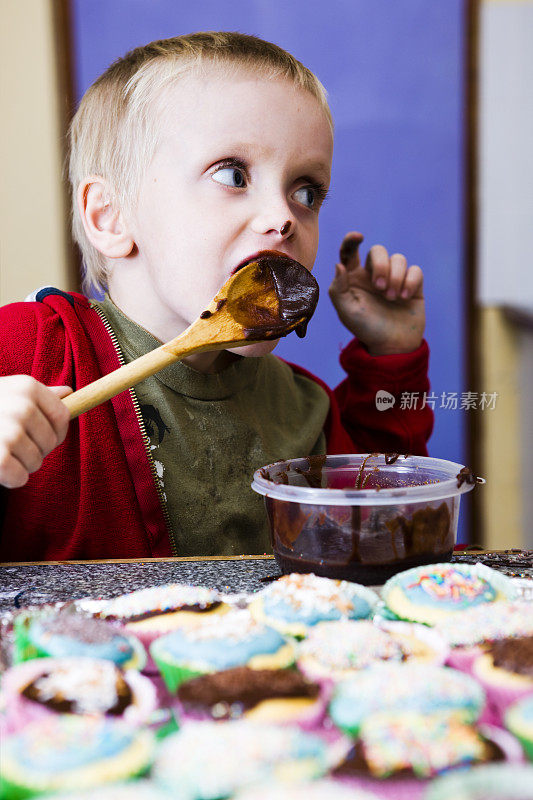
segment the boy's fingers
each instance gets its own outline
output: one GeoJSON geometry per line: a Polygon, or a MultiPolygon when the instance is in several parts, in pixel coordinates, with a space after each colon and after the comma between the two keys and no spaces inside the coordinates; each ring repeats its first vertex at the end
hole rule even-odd
{"type": "Polygon", "coordinates": [[[389,281],[386,296],[388,300],[396,300],[400,293],[407,269],[407,261],[404,255],[398,254],[393,254],[390,259],[390,264],[389,281]]]}
{"type": "Polygon", "coordinates": [[[2,443],[8,448],[10,452],[17,456],[23,465],[29,468],[36,460],[36,451],[41,460],[58,444],[58,437],[53,427],[41,410],[26,399],[20,401],[17,415],[3,419],[0,425],[0,432],[2,443]]]}
{"type": "Polygon", "coordinates": [[[47,388],[55,394],[60,398],[65,397],[73,392],[72,388],[68,386],[48,386],[47,388]]]}
{"type": "Polygon", "coordinates": [[[414,265],[409,267],[406,273],[400,296],[403,299],[408,299],[414,297],[423,297],[423,273],[421,267],[414,265]]]}
{"type": "Polygon", "coordinates": [[[40,468],[42,464],[44,456],[46,455],[38,444],[27,436],[24,436],[17,439],[11,448],[11,455],[19,462],[26,472],[30,473],[34,472],[40,468]]]}
{"type": "Polygon", "coordinates": [[[331,297],[348,289],[348,282],[346,269],[344,265],[340,264],[335,264],[335,274],[328,291],[330,296],[331,297]]]}
{"type": "Polygon", "coordinates": [[[359,232],[349,232],[344,238],[339,251],[339,257],[342,264],[348,269],[354,269],[360,266],[359,247],[365,237],[359,232]]]}
{"type": "Polygon", "coordinates": [[[0,451],[0,485],[4,486],[9,489],[19,488],[23,486],[27,483],[29,476],[28,472],[22,465],[19,460],[6,450],[0,451]]]}
{"type": "Polygon", "coordinates": [[[63,441],[70,418],[70,414],[67,408],[63,403],[59,402],[59,398],[71,393],[70,387],[62,386],[46,387],[39,384],[38,406],[52,427],[58,439],[63,441]]]}
{"type": "Polygon", "coordinates": [[[374,286],[380,291],[386,289],[389,284],[390,268],[390,262],[387,249],[381,245],[374,245],[369,252],[365,264],[365,268],[368,272],[374,286]]]}

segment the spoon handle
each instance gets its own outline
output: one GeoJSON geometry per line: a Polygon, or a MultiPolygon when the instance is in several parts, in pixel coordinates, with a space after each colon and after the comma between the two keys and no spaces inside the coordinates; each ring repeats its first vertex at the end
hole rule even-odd
{"type": "Polygon", "coordinates": [[[71,419],[75,419],[81,414],[97,406],[138,383],[178,359],[173,353],[164,350],[164,345],[124,365],[62,399],[70,412],[71,419]]]}
{"type": "Polygon", "coordinates": [[[244,342],[220,342],[206,341],[205,333],[197,329],[202,327],[195,322],[179,336],[155,349],[107,374],[95,381],[65,397],[62,401],[68,408],[72,419],[110,399],[125,390],[130,388],[169,365],[193,353],[203,350],[214,350],[223,349],[229,345],[247,344],[244,342]]]}

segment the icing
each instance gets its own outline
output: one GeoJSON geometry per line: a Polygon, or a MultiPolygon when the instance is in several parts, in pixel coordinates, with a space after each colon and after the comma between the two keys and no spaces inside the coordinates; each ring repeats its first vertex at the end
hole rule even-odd
{"type": "Polygon", "coordinates": [[[300,622],[311,626],[322,620],[334,620],[342,617],[357,618],[368,617],[372,611],[372,607],[362,593],[369,590],[346,581],[335,580],[310,574],[293,573],[280,578],[261,592],[261,596],[265,615],[291,622],[300,622]]]}
{"type": "Polygon", "coordinates": [[[487,580],[475,574],[469,574],[457,567],[445,565],[435,565],[418,569],[416,577],[407,575],[399,581],[405,595],[413,602],[419,604],[457,609],[465,608],[494,600],[497,593],[487,580]]]}
{"type": "Polygon", "coordinates": [[[117,685],[124,682],[121,674],[112,661],[84,659],[74,664],[66,663],[60,666],[55,665],[53,671],[47,672],[46,663],[42,664],[43,673],[32,682],[38,702],[46,703],[58,698],[71,702],[75,713],[107,713],[116,706],[118,701],[117,685]]]}
{"type": "Polygon", "coordinates": [[[278,632],[255,621],[247,610],[230,611],[221,617],[202,620],[195,628],[179,629],[158,639],[152,647],[158,657],[172,661],[191,663],[203,662],[217,669],[225,669],[247,663],[252,657],[261,654],[271,654],[276,652],[286,644],[285,639],[278,632]]]}
{"type": "Polygon", "coordinates": [[[139,616],[147,612],[159,611],[163,613],[176,610],[185,607],[193,607],[197,606],[201,609],[206,609],[222,601],[221,595],[217,591],[206,588],[183,584],[167,584],[167,585],[148,587],[108,600],[99,614],[103,617],[129,618],[139,616]]]}
{"type": "Polygon", "coordinates": [[[514,704],[509,710],[506,715],[506,725],[512,732],[529,739],[533,740],[533,694],[532,694],[514,704]]]}
{"type": "Polygon", "coordinates": [[[256,786],[239,794],[237,800],[327,800],[365,800],[377,800],[376,795],[367,793],[362,789],[346,786],[332,780],[324,779],[311,782],[284,784],[276,784],[270,783],[264,786],[256,786]]]}
{"type": "Polygon", "coordinates": [[[91,800],[111,800],[169,800],[169,795],[165,792],[154,785],[150,780],[137,779],[133,785],[131,782],[123,783],[119,783],[107,786],[98,786],[97,795],[94,789],[85,791],[79,791],[74,794],[69,793],[64,795],[63,791],[60,795],[46,795],[47,800],[91,800]]]}
{"type": "Polygon", "coordinates": [[[125,664],[132,659],[134,652],[131,642],[106,622],[79,615],[69,613],[34,618],[30,624],[29,636],[34,645],[53,657],[78,656],[85,656],[110,660],[119,665],[125,664]]]}
{"type": "Polygon", "coordinates": [[[428,777],[444,770],[453,765],[483,760],[486,754],[487,748],[485,741],[473,727],[441,715],[423,715],[405,712],[401,714],[376,714],[364,721],[359,734],[365,759],[372,774],[378,777],[385,777],[405,769],[412,770],[418,777],[428,777]]]}
{"type": "Polygon", "coordinates": [[[482,688],[473,678],[450,668],[408,662],[404,664],[378,663],[339,684],[330,705],[330,713],[336,724],[348,729],[357,728],[367,716],[378,711],[408,710],[424,714],[440,711],[462,711],[467,718],[475,719],[481,711],[485,697],[482,688]]]}
{"type": "Polygon", "coordinates": [[[528,602],[499,600],[490,604],[483,604],[467,609],[462,612],[459,626],[455,617],[443,619],[437,623],[437,630],[451,646],[470,646],[489,641],[493,641],[505,638],[533,635],[533,605],[528,602]]]}
{"type": "Polygon", "coordinates": [[[98,717],[79,717],[68,715],[58,715],[27,725],[23,731],[8,738],[4,743],[6,750],[5,755],[14,759],[21,767],[38,773],[44,777],[53,775],[59,772],[79,768],[119,754],[131,745],[135,734],[127,726],[98,717]]]}
{"type": "Polygon", "coordinates": [[[379,628],[369,621],[342,620],[344,621],[318,623],[309,633],[308,637],[300,646],[300,658],[303,662],[310,658],[315,659],[322,666],[330,670],[362,669],[379,660],[403,661],[407,653],[403,644],[391,634],[379,628]]]}

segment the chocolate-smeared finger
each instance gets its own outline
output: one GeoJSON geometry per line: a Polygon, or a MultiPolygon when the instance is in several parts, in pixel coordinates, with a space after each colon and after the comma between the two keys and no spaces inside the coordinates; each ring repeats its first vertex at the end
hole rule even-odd
{"type": "Polygon", "coordinates": [[[353,260],[358,258],[358,249],[364,238],[362,234],[358,233],[351,233],[346,236],[343,241],[339,253],[339,257],[342,264],[347,267],[353,266],[352,265],[353,260]]]}

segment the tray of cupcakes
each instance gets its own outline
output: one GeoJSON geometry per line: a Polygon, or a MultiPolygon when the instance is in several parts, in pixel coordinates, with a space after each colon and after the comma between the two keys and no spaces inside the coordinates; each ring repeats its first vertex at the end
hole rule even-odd
{"type": "Polygon", "coordinates": [[[227,596],[206,587],[172,584],[151,587],[117,597],[19,609],[2,619],[4,668],[0,684],[0,798],[42,797],[119,799],[123,798],[197,800],[367,799],[530,798],[533,776],[533,604],[517,592],[513,580],[484,565],[440,563],[410,569],[391,578],[379,593],[359,584],[308,574],[288,574],[251,595],[227,596]]]}

